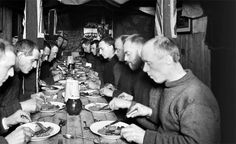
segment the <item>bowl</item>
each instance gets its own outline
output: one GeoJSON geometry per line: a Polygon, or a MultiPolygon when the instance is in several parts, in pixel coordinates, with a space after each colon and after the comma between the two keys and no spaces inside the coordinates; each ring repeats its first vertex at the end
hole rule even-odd
{"type": "Polygon", "coordinates": [[[42,87],[43,91],[44,89],[44,94],[47,95],[51,95],[49,96],[57,94],[60,90],[60,88],[54,87],[49,87],[51,88],[47,87],[42,87]]]}

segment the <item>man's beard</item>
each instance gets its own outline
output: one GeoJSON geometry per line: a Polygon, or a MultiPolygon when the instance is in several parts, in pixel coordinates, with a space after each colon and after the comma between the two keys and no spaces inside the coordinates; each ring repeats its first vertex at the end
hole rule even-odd
{"type": "Polygon", "coordinates": [[[129,66],[133,71],[138,69],[141,68],[142,64],[142,61],[140,57],[138,56],[137,55],[132,63],[129,63],[129,66]]]}

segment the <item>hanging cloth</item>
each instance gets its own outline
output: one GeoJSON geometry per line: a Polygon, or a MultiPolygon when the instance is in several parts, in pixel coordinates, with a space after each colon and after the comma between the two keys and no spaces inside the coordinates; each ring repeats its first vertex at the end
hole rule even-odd
{"type": "Polygon", "coordinates": [[[168,37],[171,38],[175,38],[177,37],[176,32],[176,21],[177,15],[176,4],[176,0],[157,0],[156,6],[155,19],[155,35],[168,37]]]}

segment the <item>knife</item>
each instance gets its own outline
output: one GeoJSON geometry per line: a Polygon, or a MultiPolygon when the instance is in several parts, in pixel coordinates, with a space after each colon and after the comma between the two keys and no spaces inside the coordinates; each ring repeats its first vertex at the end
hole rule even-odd
{"type": "Polygon", "coordinates": [[[135,110],[129,111],[127,112],[126,117],[129,118],[131,117],[131,115],[139,111],[137,109],[133,109],[135,110]]]}
{"type": "Polygon", "coordinates": [[[111,122],[110,124],[103,126],[106,128],[119,122],[121,121],[119,120],[115,120],[117,121],[111,122]]]}
{"type": "Polygon", "coordinates": [[[100,110],[98,111],[103,110],[107,108],[109,108],[109,107],[108,103],[107,105],[105,105],[98,109],[100,110]]]}

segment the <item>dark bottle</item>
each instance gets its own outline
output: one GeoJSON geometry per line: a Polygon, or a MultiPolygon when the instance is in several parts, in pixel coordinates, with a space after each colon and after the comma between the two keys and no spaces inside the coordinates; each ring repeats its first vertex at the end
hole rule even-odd
{"type": "Polygon", "coordinates": [[[68,66],[68,70],[71,71],[74,69],[75,65],[72,63],[71,62],[68,66]]]}
{"type": "Polygon", "coordinates": [[[69,98],[66,103],[66,109],[68,114],[71,115],[76,115],[80,114],[80,113],[82,109],[82,103],[80,99],[78,98],[69,98]]]}

